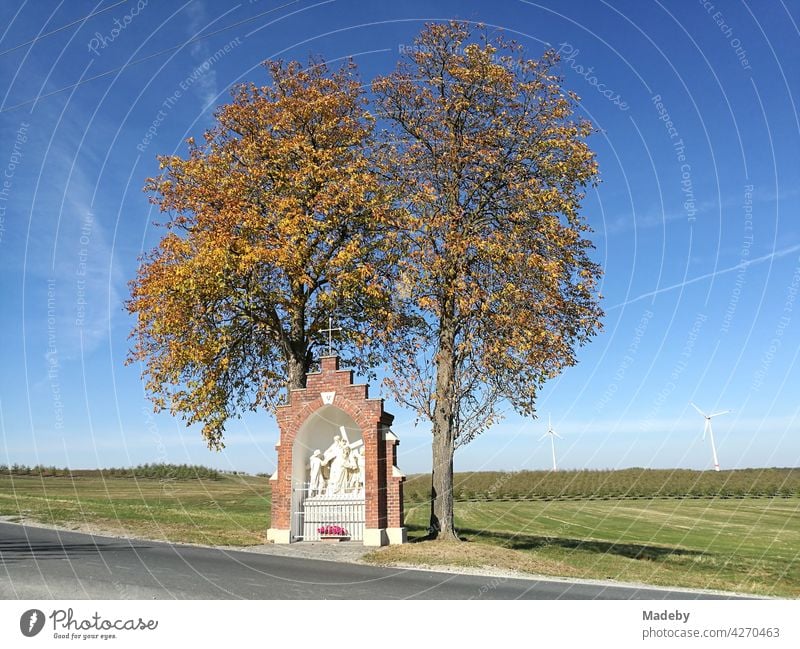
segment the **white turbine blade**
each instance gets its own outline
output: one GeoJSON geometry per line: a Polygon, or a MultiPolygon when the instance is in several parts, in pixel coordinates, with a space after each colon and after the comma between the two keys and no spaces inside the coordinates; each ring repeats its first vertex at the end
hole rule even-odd
{"type": "Polygon", "coordinates": [[[710,422],[706,419],[703,431],[703,434],[702,439],[705,440],[707,432],[710,426],[710,422]]]}
{"type": "Polygon", "coordinates": [[[546,433],[540,437],[538,441],[541,441],[548,437],[548,434],[550,433],[546,433]]]}
{"type": "Polygon", "coordinates": [[[559,434],[554,431],[553,430],[553,435],[558,438],[561,439],[563,439],[563,437],[559,434]]]}
{"type": "Polygon", "coordinates": [[[698,413],[705,417],[706,416],[704,412],[696,405],[695,404],[690,402],[690,405],[692,405],[698,413]]]}
{"type": "Polygon", "coordinates": [[[720,415],[726,414],[731,412],[730,410],[727,410],[723,411],[717,412],[715,413],[708,416],[710,417],[714,417],[720,415]]]}

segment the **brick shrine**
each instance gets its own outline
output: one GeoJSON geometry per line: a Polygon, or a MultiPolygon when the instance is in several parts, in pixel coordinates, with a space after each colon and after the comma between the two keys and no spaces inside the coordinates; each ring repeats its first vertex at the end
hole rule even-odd
{"type": "Polygon", "coordinates": [[[406,530],[403,526],[403,484],[405,477],[396,466],[398,438],[389,430],[394,417],[383,409],[383,398],[369,398],[368,384],[353,384],[353,371],[339,369],[339,356],[331,355],[320,358],[320,371],[307,374],[306,388],[291,390],[286,404],[277,407],[276,414],[280,435],[276,449],[278,453],[277,470],[270,478],[272,487],[272,520],[267,539],[275,543],[318,540],[334,532],[347,539],[373,546],[406,543],[406,530]]]}

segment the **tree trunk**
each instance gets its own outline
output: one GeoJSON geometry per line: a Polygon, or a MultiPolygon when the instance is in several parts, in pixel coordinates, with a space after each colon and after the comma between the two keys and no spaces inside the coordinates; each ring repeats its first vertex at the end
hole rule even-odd
{"type": "Polygon", "coordinates": [[[455,355],[455,327],[452,311],[444,309],[440,326],[439,348],[436,360],[436,395],[432,431],[433,436],[432,451],[432,488],[430,528],[433,537],[444,540],[459,540],[456,534],[454,524],[453,471],[454,444],[453,417],[454,407],[453,390],[455,355]]]}
{"type": "Polygon", "coordinates": [[[287,390],[302,388],[306,387],[306,376],[310,368],[306,330],[304,296],[301,288],[294,287],[294,296],[296,305],[290,315],[289,322],[289,335],[284,345],[287,367],[287,390]]]}
{"type": "Polygon", "coordinates": [[[437,436],[434,436],[432,447],[433,463],[431,513],[430,524],[432,536],[442,540],[459,540],[454,528],[453,467],[454,447],[451,437],[444,431],[437,436]]]}
{"type": "Polygon", "coordinates": [[[286,360],[287,364],[287,390],[297,389],[306,387],[306,376],[309,368],[305,364],[305,354],[299,356],[294,353],[290,352],[287,356],[286,360]]]}

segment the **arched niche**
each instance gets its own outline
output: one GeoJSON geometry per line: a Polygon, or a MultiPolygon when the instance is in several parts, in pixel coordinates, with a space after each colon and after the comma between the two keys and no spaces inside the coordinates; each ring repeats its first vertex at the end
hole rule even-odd
{"type": "Polygon", "coordinates": [[[292,453],[292,484],[299,487],[308,480],[308,466],[309,458],[316,448],[323,452],[333,443],[335,435],[340,435],[340,427],[344,427],[350,442],[354,443],[362,439],[362,430],[351,416],[343,410],[333,405],[325,405],[312,413],[299,429],[294,441],[292,453]]]}

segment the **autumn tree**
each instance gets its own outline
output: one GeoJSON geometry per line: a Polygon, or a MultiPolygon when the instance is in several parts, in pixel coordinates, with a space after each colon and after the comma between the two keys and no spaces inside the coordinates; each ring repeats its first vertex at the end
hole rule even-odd
{"type": "Polygon", "coordinates": [[[368,314],[379,313],[384,300],[380,285],[372,280],[385,261],[380,232],[384,200],[369,156],[374,121],[367,112],[363,90],[352,63],[332,73],[322,61],[313,61],[305,69],[298,63],[267,62],[272,84],[262,87],[247,83],[234,90],[232,102],[216,110],[216,122],[199,145],[190,138],[188,156],[160,156],[161,174],[146,181],[152,202],[166,215],[166,234],[156,249],[143,258],[126,307],[137,319],[129,362],[143,362],[147,389],[157,409],[167,408],[190,423],[201,423],[208,446],[221,448],[225,422],[245,410],[276,404],[283,388],[302,388],[332,311],[343,331],[338,348],[358,349],[351,362],[363,369],[376,363],[368,314]]]}
{"type": "Polygon", "coordinates": [[[386,124],[378,165],[400,209],[394,224],[402,245],[394,306],[417,324],[406,332],[403,354],[395,354],[389,383],[397,399],[431,421],[433,458],[431,528],[440,538],[453,539],[453,461],[455,449],[487,428],[497,418],[499,405],[506,402],[522,414],[534,414],[537,392],[544,382],[576,362],[576,349],[598,330],[601,313],[595,292],[601,269],[590,259],[589,229],[579,211],[584,187],[596,181],[596,159],[585,141],[592,129],[587,121],[574,117],[576,96],[564,91],[554,69],[558,55],[549,50],[538,60],[526,59],[517,45],[498,39],[491,42],[483,32],[474,40],[465,23],[428,24],[395,72],[373,82],[379,116],[386,124]]]}

